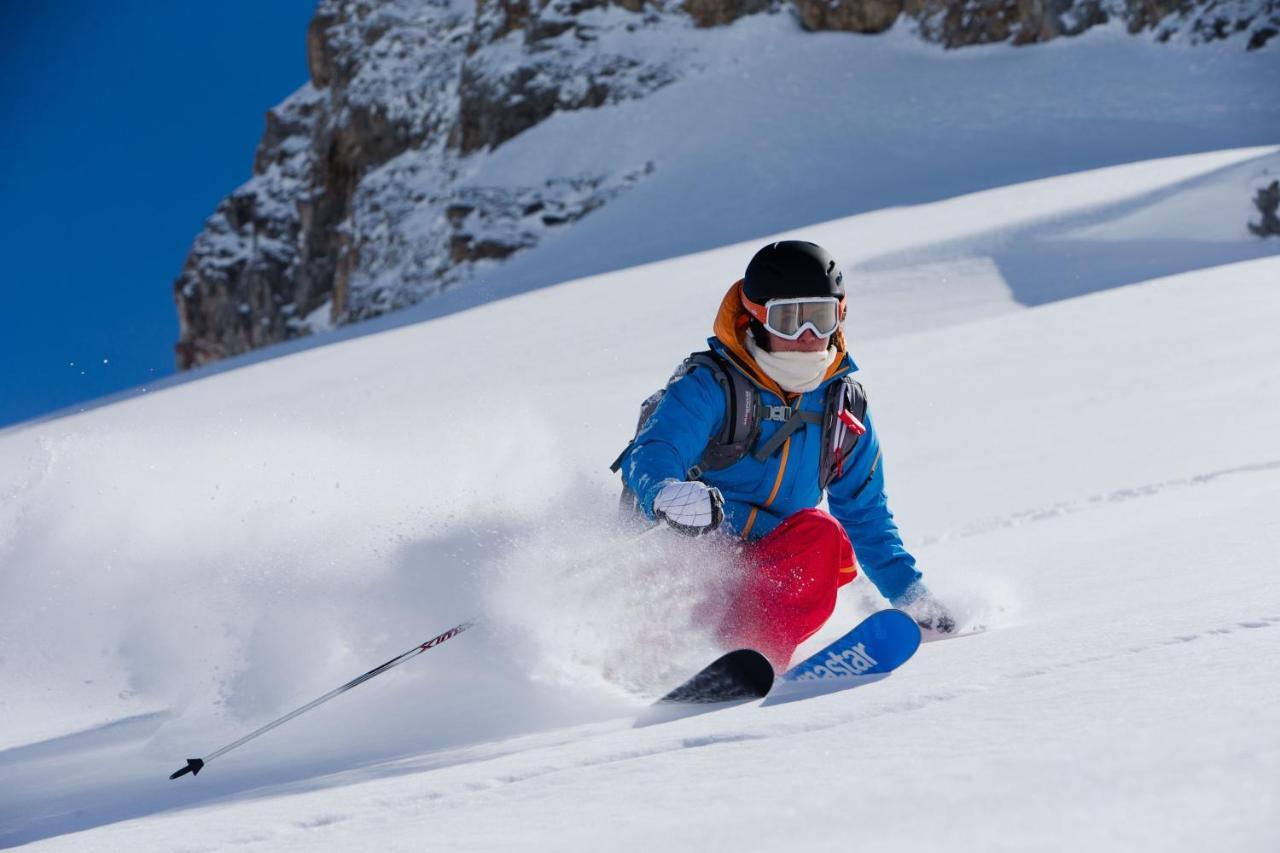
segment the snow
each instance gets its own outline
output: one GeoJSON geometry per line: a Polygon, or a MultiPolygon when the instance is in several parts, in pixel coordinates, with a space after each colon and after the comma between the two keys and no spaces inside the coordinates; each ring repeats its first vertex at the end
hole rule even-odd
{"type": "MultiPolygon", "coordinates": [[[[600,246],[609,246],[606,262],[624,267],[893,206],[920,204],[1036,179],[1169,156],[1273,143],[1280,118],[1274,93],[1280,84],[1280,65],[1266,55],[1148,43],[1113,25],[1022,51],[1001,44],[946,52],[921,43],[903,27],[874,38],[802,31],[784,15],[758,15],[726,28],[697,33],[699,71],[636,102],[560,113],[494,150],[465,160],[468,184],[478,186],[529,185],[563,174],[608,174],[625,165],[654,161],[653,174],[595,213],[467,285],[481,295],[510,293],[602,270],[600,246]]],[[[892,250],[866,241],[868,253],[892,250]]]]}
{"type": "MultiPolygon", "coordinates": [[[[899,673],[871,685],[794,702],[766,702],[637,727],[648,702],[714,651],[695,614],[730,571],[719,549],[657,533],[636,541],[609,529],[618,486],[605,467],[630,435],[638,403],[708,334],[716,305],[753,250],[770,236],[582,278],[477,306],[472,295],[313,349],[286,349],[75,415],[0,431],[0,844],[47,850],[651,849],[980,850],[1274,850],[1280,838],[1280,641],[1280,450],[1279,251],[1242,231],[1251,187],[1280,170],[1280,146],[1226,147],[1178,156],[1125,141],[1102,123],[1113,166],[1061,175],[1056,155],[980,164],[981,176],[957,179],[950,196],[922,204],[887,185],[863,212],[805,226],[804,204],[787,207],[789,232],[830,246],[854,282],[850,336],[883,438],[891,503],[931,586],[986,633],[926,645],[899,673]],[[176,782],[168,773],[470,617],[477,627],[176,782]]],[[[835,618],[802,654],[884,604],[861,580],[843,593],[835,618]]],[[[1147,56],[1144,43],[1094,38],[1078,49],[1089,58],[1147,56]]],[[[1033,56],[1001,45],[955,64],[1033,56]]],[[[1186,112],[1189,137],[1216,122],[1213,112],[1186,112]]],[[[680,97],[680,82],[652,97],[680,97]]]]}

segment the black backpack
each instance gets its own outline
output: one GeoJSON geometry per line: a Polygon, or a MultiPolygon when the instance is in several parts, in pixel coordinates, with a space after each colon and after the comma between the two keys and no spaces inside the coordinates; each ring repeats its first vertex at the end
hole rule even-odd
{"type": "MultiPolygon", "coordinates": [[[[848,375],[828,387],[824,414],[798,411],[787,405],[766,405],[761,402],[758,387],[724,356],[712,350],[691,353],[677,368],[664,387],[648,397],[642,404],[636,430],[637,437],[672,383],[697,368],[709,369],[726,396],[726,419],[721,432],[710,439],[699,461],[686,472],[686,480],[699,480],[704,472],[727,468],[749,455],[761,462],[772,456],[792,433],[808,424],[820,425],[822,430],[822,452],[819,467],[819,486],[824,489],[843,473],[843,462],[849,457],[865,429],[862,425],[868,404],[862,384],[848,375]],[[759,447],[755,447],[762,421],[781,421],[784,425],[759,447]]],[[[620,502],[624,510],[639,512],[638,499],[625,484],[620,502]]],[[[610,467],[615,474],[620,470],[623,458],[636,442],[634,436],[610,467]]],[[[869,484],[879,462],[878,454],[867,479],[858,489],[855,496],[869,484]]]]}

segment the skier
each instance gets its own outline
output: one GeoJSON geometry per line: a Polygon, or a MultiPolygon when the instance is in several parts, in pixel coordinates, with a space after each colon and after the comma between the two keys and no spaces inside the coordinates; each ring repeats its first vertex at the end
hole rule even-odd
{"type": "Polygon", "coordinates": [[[855,579],[859,564],[884,597],[913,616],[924,631],[947,635],[957,629],[952,615],[924,586],[913,556],[905,549],[886,501],[880,448],[861,387],[849,377],[857,368],[846,349],[842,325],[847,307],[842,274],[831,254],[811,242],[783,241],[764,246],[751,260],[743,278],[730,286],[717,315],[708,353],[694,353],[675,373],[665,390],[647,400],[638,434],[614,464],[640,513],[685,534],[702,535],[718,530],[743,540],[744,579],[719,630],[726,645],[757,648],[778,668],[785,668],[797,645],[817,631],[833,613],[838,588],[855,579]],[[826,491],[830,513],[815,508],[826,491]]]}

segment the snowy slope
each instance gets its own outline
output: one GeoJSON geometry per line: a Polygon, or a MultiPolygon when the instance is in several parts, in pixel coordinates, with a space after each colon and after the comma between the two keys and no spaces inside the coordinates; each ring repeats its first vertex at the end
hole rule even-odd
{"type": "MultiPolygon", "coordinates": [[[[712,651],[691,620],[696,595],[719,577],[718,554],[652,536],[641,550],[607,531],[616,485],[604,469],[630,430],[637,402],[708,332],[713,310],[756,241],[564,284],[438,319],[303,352],[0,436],[0,845],[47,839],[38,849],[648,849],[656,839],[675,849],[935,849],[943,837],[960,849],[1273,849],[1280,836],[1279,668],[1280,432],[1280,254],[1244,233],[1248,187],[1280,171],[1280,148],[1213,152],[1017,184],[918,207],[873,212],[796,231],[828,245],[855,274],[850,336],[884,436],[892,504],[930,583],[989,633],[928,646],[893,678],[851,692],[633,727],[647,700],[712,651]],[[480,627],[212,764],[199,778],[168,782],[169,771],[472,615],[480,627]]],[[[827,636],[883,603],[861,582],[846,592],[827,636]]]]}

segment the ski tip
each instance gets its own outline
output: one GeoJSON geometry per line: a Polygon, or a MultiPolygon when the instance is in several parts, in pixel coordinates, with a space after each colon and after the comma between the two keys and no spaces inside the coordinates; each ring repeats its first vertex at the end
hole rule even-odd
{"type": "Polygon", "coordinates": [[[660,699],[659,704],[679,703],[708,704],[765,697],[773,685],[775,674],[773,667],[761,653],[750,649],[740,649],[725,654],[660,699]]]}
{"type": "Polygon", "coordinates": [[[186,766],[176,771],[169,776],[169,780],[174,780],[188,773],[196,776],[203,767],[205,762],[199,758],[189,758],[186,766]]]}
{"type": "Polygon", "coordinates": [[[950,633],[940,633],[930,630],[922,630],[922,643],[931,643],[971,636],[986,633],[989,629],[987,625],[978,624],[964,628],[960,628],[950,633]]]}

